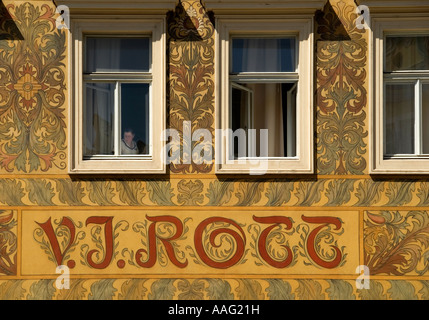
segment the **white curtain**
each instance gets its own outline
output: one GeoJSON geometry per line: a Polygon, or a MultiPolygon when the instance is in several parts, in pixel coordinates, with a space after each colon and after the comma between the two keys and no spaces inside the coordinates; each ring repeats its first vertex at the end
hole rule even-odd
{"type": "Polygon", "coordinates": [[[386,42],[386,70],[387,72],[399,70],[429,70],[429,37],[417,36],[415,37],[387,37],[386,42]]]}
{"type": "MultiPolygon", "coordinates": [[[[86,84],[86,89],[85,114],[86,120],[85,145],[86,155],[111,155],[114,151],[114,134],[113,130],[114,126],[114,93],[115,83],[92,82],[86,84]]],[[[121,60],[120,49],[121,39],[117,38],[89,37],[86,40],[85,54],[86,52],[86,61],[85,72],[90,73],[111,72],[120,70],[121,60]]]]}
{"type": "Polygon", "coordinates": [[[422,85],[422,121],[423,125],[422,128],[423,132],[422,136],[423,142],[423,154],[429,154],[429,126],[427,125],[429,122],[429,84],[426,84],[422,85]]]}
{"type": "MultiPolygon", "coordinates": [[[[263,129],[268,129],[268,156],[273,157],[295,156],[296,152],[296,88],[291,84],[285,91],[281,83],[241,83],[240,85],[244,86],[251,90],[253,99],[252,106],[248,112],[253,112],[253,122],[250,127],[258,130],[263,129]],[[287,115],[282,115],[285,109],[287,115]],[[285,144],[285,134],[287,140],[285,144]]],[[[292,38],[288,40],[272,38],[246,38],[244,39],[233,39],[233,72],[257,72],[264,73],[288,71],[295,71],[295,43],[292,38]]],[[[257,155],[260,148],[260,139],[256,139],[256,147],[257,155]]]]}
{"type": "MultiPolygon", "coordinates": [[[[254,94],[253,119],[254,122],[253,127],[258,130],[263,129],[268,129],[268,157],[284,156],[284,133],[283,118],[282,101],[281,84],[271,83],[267,83],[265,84],[250,84],[248,85],[252,90],[254,94]]],[[[259,139],[257,141],[257,150],[260,150],[259,139]]]]}
{"type": "Polygon", "coordinates": [[[109,38],[104,38],[96,37],[98,38],[89,37],[87,38],[86,61],[86,68],[87,72],[106,72],[119,71],[121,64],[121,58],[120,51],[121,39],[109,38]]]}
{"type": "Polygon", "coordinates": [[[266,39],[244,39],[243,45],[242,56],[242,62],[241,69],[244,72],[275,72],[281,70],[281,57],[279,53],[278,42],[275,38],[269,41],[266,39]]]}
{"type": "Polygon", "coordinates": [[[386,132],[385,130],[386,148],[385,152],[389,155],[396,154],[414,154],[414,125],[415,121],[414,106],[414,84],[390,84],[386,86],[385,95],[385,112],[386,132]]]}
{"type": "Polygon", "coordinates": [[[114,119],[114,84],[104,83],[86,83],[86,102],[85,106],[86,110],[85,114],[86,120],[85,143],[86,155],[111,155],[114,150],[114,133],[113,135],[114,119]]]}

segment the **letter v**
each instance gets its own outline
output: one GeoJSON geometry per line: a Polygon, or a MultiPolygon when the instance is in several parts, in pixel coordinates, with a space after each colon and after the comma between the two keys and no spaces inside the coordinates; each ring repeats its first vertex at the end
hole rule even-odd
{"type": "Polygon", "coordinates": [[[68,244],[62,253],[61,251],[57,236],[54,230],[51,221],[51,217],[44,223],[40,223],[36,222],[44,231],[48,238],[54,255],[58,266],[62,264],[64,256],[67,252],[75,240],[75,227],[73,222],[67,217],[63,217],[63,218],[59,226],[63,226],[67,227],[70,231],[70,239],[68,244]]]}

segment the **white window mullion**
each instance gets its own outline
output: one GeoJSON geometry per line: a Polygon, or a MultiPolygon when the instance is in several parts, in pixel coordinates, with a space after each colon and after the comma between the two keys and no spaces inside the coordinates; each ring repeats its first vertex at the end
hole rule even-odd
{"type": "Polygon", "coordinates": [[[120,153],[120,137],[121,139],[120,132],[120,82],[116,81],[115,92],[114,96],[115,95],[114,99],[115,103],[114,110],[114,142],[115,156],[118,156],[120,153]]]}
{"type": "Polygon", "coordinates": [[[415,107],[414,105],[415,111],[414,110],[415,116],[415,154],[418,155],[422,154],[422,119],[421,114],[422,110],[421,105],[421,82],[419,79],[416,81],[415,88],[415,107]]]}
{"type": "MultiPolygon", "coordinates": [[[[382,141],[383,151],[383,155],[386,155],[386,150],[387,150],[386,146],[387,144],[387,136],[386,131],[387,133],[386,122],[386,100],[387,99],[383,98],[382,107],[382,122],[383,137],[382,141]]],[[[384,98],[386,94],[386,85],[387,87],[386,79],[383,79],[382,90],[382,94],[384,98]]]]}
{"type": "Polygon", "coordinates": [[[275,73],[271,73],[267,72],[268,73],[259,72],[261,73],[247,73],[233,74],[229,75],[229,80],[232,82],[258,83],[262,82],[267,83],[279,83],[294,82],[299,80],[299,74],[290,72],[288,73],[283,73],[279,72],[275,73]]]}

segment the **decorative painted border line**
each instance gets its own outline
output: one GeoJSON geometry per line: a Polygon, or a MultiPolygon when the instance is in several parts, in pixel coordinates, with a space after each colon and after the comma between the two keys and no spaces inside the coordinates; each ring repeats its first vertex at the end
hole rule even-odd
{"type": "Polygon", "coordinates": [[[0,300],[7,300],[143,300],[282,300],[429,300],[429,280],[423,280],[370,280],[370,289],[356,289],[355,280],[326,279],[320,280],[305,279],[293,280],[271,279],[238,279],[79,279],[70,281],[70,289],[56,289],[55,280],[50,279],[32,280],[12,280],[0,281],[0,300]]]}
{"type": "Polygon", "coordinates": [[[307,179],[246,180],[173,179],[169,180],[111,180],[107,179],[75,180],[63,178],[41,179],[26,178],[20,179],[0,179],[0,205],[17,206],[195,206],[274,207],[308,207],[312,206],[325,207],[376,207],[429,207],[429,181],[408,180],[378,181],[367,179],[307,179]]]}

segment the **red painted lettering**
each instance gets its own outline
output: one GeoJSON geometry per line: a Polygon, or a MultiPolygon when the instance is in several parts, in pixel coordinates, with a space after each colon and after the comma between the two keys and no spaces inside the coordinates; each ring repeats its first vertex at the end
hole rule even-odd
{"type": "Polygon", "coordinates": [[[97,263],[93,260],[92,256],[99,251],[95,249],[88,252],[87,257],[87,261],[90,266],[97,269],[105,269],[111,262],[113,255],[113,236],[112,223],[113,217],[105,217],[102,216],[98,217],[89,217],[86,221],[86,227],[89,224],[100,224],[100,225],[104,224],[104,230],[105,242],[106,248],[104,258],[101,262],[97,263]]]}
{"type": "Polygon", "coordinates": [[[171,242],[181,237],[183,232],[183,224],[181,220],[175,217],[171,216],[166,216],[150,217],[146,216],[147,219],[152,222],[149,227],[148,236],[148,246],[149,252],[144,249],[139,249],[136,253],[136,260],[138,265],[142,267],[149,268],[154,266],[157,260],[157,239],[159,239],[166,249],[167,255],[172,263],[177,267],[184,268],[188,265],[188,261],[180,262],[175,255],[174,248],[171,242]],[[162,222],[169,223],[175,226],[176,232],[171,237],[167,238],[163,238],[158,236],[156,230],[157,223],[161,223],[162,222]],[[141,261],[143,253],[149,256],[145,262],[141,261]]]}
{"type": "Polygon", "coordinates": [[[226,218],[220,217],[213,217],[206,219],[199,224],[195,231],[194,240],[195,248],[197,253],[204,263],[209,266],[215,268],[223,269],[228,268],[234,265],[239,262],[243,255],[245,246],[246,238],[244,233],[241,227],[234,221],[226,218]],[[211,246],[215,247],[219,247],[221,245],[216,245],[215,238],[220,234],[225,233],[230,235],[234,238],[236,245],[236,250],[234,254],[228,260],[224,261],[216,261],[209,257],[206,252],[204,248],[203,239],[203,232],[207,226],[213,223],[218,223],[220,222],[227,223],[233,226],[238,229],[241,235],[235,231],[231,229],[225,228],[221,228],[213,230],[210,234],[209,242],[211,246]]]}
{"type": "Polygon", "coordinates": [[[259,217],[253,216],[253,220],[259,223],[268,224],[273,224],[273,225],[264,229],[259,237],[258,242],[258,250],[263,260],[267,262],[270,265],[277,268],[284,268],[288,266],[293,260],[293,254],[291,249],[285,245],[281,246],[286,249],[287,253],[287,257],[282,261],[275,260],[268,254],[266,241],[269,234],[275,227],[281,224],[285,225],[287,230],[290,230],[292,227],[292,222],[290,218],[281,216],[259,217]]]}
{"type": "MultiPolygon", "coordinates": [[[[63,252],[61,252],[60,246],[55,232],[52,225],[50,217],[45,223],[40,223],[36,222],[43,230],[47,236],[51,246],[57,265],[62,265],[64,257],[67,252],[75,241],[75,236],[76,232],[74,223],[67,217],[63,217],[62,221],[60,222],[59,226],[64,226],[68,228],[70,232],[70,237],[69,242],[63,252]]],[[[71,260],[69,266],[69,267],[74,266],[74,261],[71,260]]]]}
{"type": "Polygon", "coordinates": [[[315,240],[317,235],[322,229],[332,223],[335,227],[335,230],[339,230],[342,224],[340,218],[330,217],[306,217],[302,214],[302,220],[308,223],[322,224],[316,228],[309,234],[306,247],[309,254],[311,258],[314,262],[320,266],[328,269],[337,267],[340,263],[342,258],[341,250],[337,247],[332,245],[331,246],[335,251],[335,258],[331,261],[326,261],[321,258],[320,257],[315,249],[315,240]]]}

